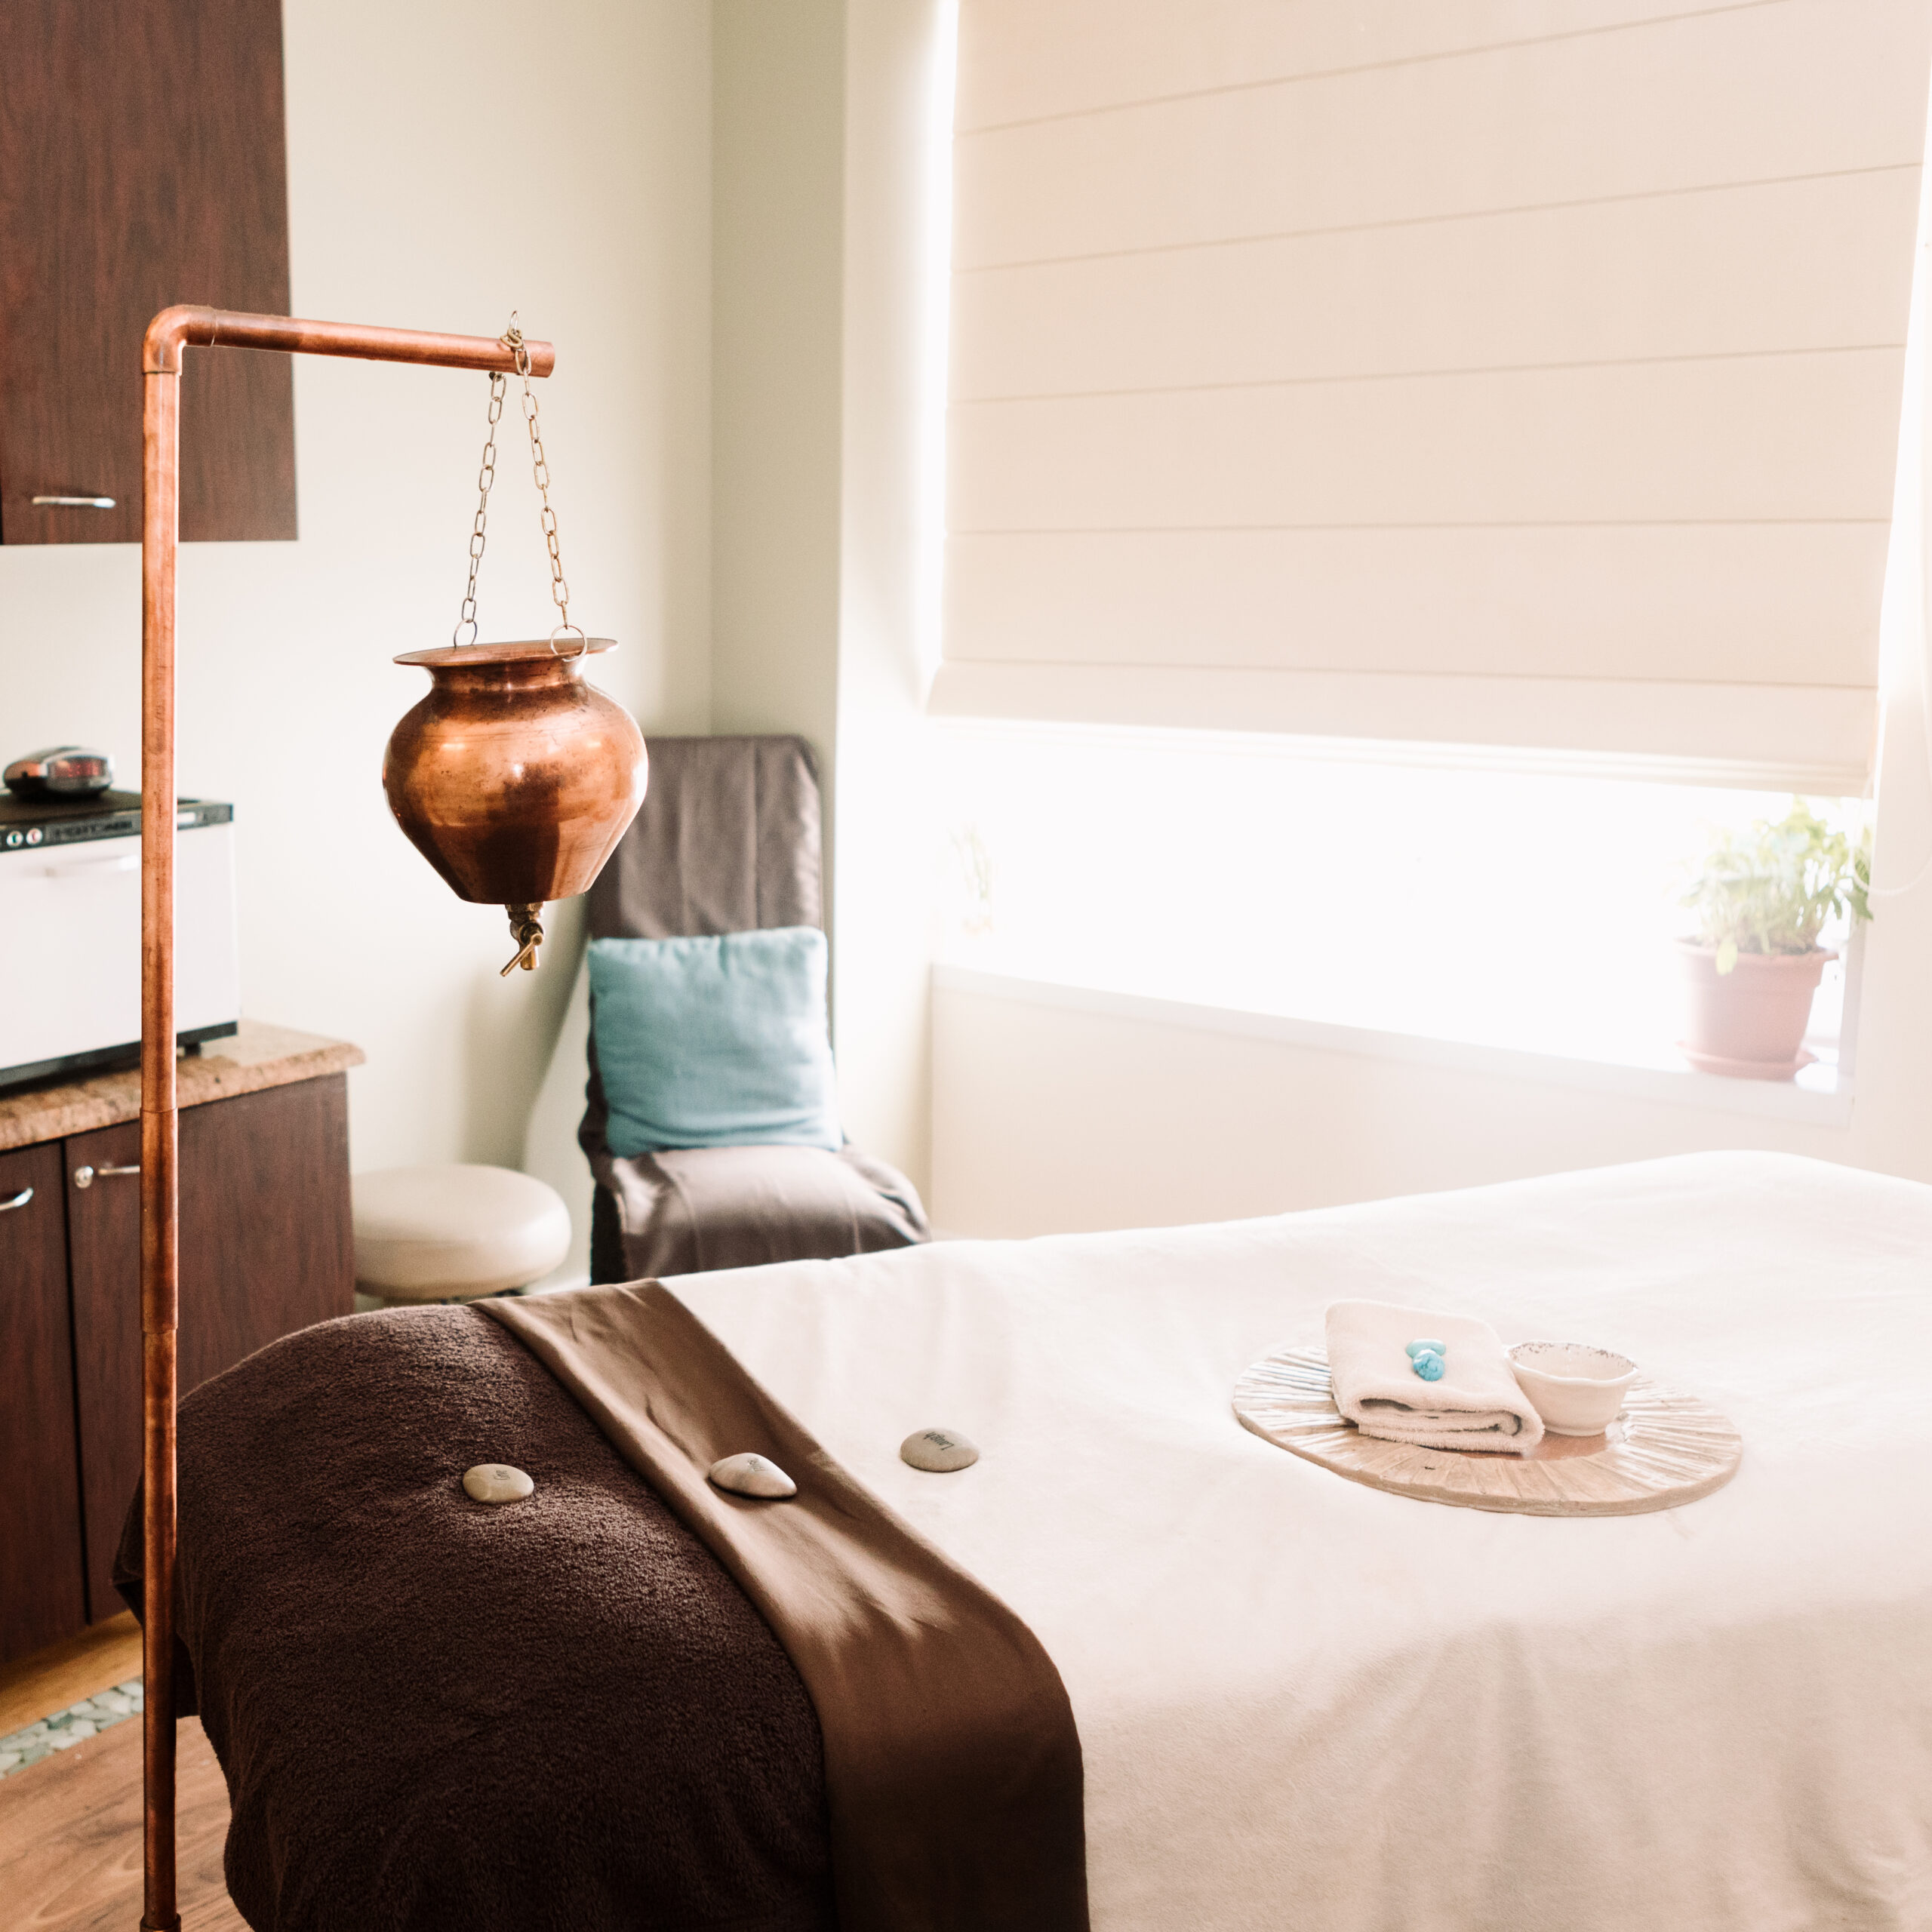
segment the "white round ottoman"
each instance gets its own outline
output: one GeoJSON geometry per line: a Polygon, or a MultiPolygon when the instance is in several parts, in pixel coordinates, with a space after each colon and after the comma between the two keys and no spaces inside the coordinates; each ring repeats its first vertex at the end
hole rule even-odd
{"type": "Polygon", "coordinates": [[[434,1164],[370,1171],[352,1177],[355,1265],[359,1294],[383,1303],[420,1303],[469,1300],[521,1287],[541,1278],[564,1260],[572,1233],[568,1209],[557,1192],[540,1180],[515,1171],[476,1164],[434,1164]]]}

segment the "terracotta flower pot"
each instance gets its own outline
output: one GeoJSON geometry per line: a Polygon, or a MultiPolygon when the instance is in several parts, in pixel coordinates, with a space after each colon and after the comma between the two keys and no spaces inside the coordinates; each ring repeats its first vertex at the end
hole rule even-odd
{"type": "Polygon", "coordinates": [[[1684,988],[1684,1035],[1678,1046],[1698,1070],[1741,1078],[1789,1081],[1815,1057],[1802,1048],[1815,992],[1832,951],[1815,947],[1801,955],[1739,954],[1730,974],[1718,974],[1715,949],[1681,940],[1676,946],[1684,988]]]}

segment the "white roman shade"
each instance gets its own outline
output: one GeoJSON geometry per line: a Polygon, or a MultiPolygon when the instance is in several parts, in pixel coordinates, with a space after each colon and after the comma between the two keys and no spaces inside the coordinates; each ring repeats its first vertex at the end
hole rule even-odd
{"type": "Polygon", "coordinates": [[[1924,140],[1930,0],[961,0],[956,132],[944,660],[932,701],[941,712],[1553,749],[1823,791],[1861,786],[1875,740],[1879,602],[1891,516],[1924,140]]]}

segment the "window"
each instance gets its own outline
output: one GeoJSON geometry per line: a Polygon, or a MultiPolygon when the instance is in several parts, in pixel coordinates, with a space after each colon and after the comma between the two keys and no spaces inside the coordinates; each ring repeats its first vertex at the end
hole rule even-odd
{"type": "MultiPolygon", "coordinates": [[[[1467,763],[1405,761],[1395,748],[1318,744],[1254,735],[955,721],[936,731],[956,866],[946,956],[951,963],[1070,986],[1620,1066],[1680,1070],[1678,967],[1672,942],[1690,924],[1679,901],[1708,828],[1785,814],[1791,795],[1467,763]]],[[[1845,973],[1842,959],[1829,968],[1814,1009],[1805,1087],[1835,1091],[1845,973]]],[[[1847,826],[1865,822],[1860,800],[1814,801],[1847,826]]],[[[1822,943],[1842,947],[1848,935],[1827,929],[1822,943]]]]}

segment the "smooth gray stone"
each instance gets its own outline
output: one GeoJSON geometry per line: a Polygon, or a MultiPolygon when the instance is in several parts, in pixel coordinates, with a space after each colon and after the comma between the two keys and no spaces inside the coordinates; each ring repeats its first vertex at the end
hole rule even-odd
{"type": "Polygon", "coordinates": [[[754,1452],[743,1452],[721,1459],[708,1470],[709,1481],[722,1490],[753,1498],[780,1500],[796,1494],[796,1485],[785,1472],[767,1458],[754,1452]]]}
{"type": "Polygon", "coordinates": [[[534,1493],[534,1480],[525,1472],[512,1465],[483,1464],[473,1466],[466,1472],[462,1480],[464,1490],[472,1500],[485,1503],[506,1503],[522,1500],[534,1493]]]}
{"type": "Polygon", "coordinates": [[[971,1440],[955,1430],[934,1428],[916,1432],[901,1443],[900,1459],[915,1469],[935,1472],[949,1472],[967,1468],[978,1460],[980,1451],[971,1440]]]}

